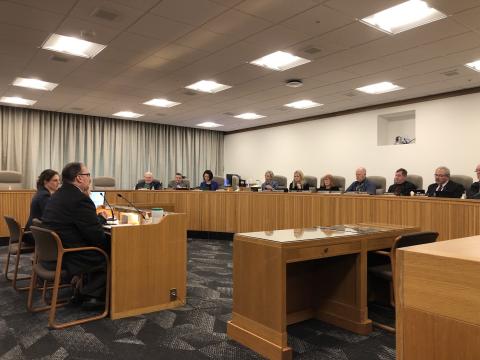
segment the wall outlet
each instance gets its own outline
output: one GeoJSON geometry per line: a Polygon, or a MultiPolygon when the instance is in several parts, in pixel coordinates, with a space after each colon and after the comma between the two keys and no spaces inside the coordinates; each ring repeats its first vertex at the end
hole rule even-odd
{"type": "Polygon", "coordinates": [[[174,301],[177,300],[177,290],[176,288],[172,288],[171,290],[170,288],[170,301],[174,301]]]}

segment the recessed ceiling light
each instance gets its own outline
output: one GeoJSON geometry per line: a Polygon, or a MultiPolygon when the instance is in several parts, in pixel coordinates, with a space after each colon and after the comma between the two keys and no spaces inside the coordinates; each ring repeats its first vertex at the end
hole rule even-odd
{"type": "Polygon", "coordinates": [[[36,100],[31,100],[19,97],[1,97],[0,100],[0,102],[5,103],[19,105],[25,105],[29,106],[34,104],[38,101],[36,100]]]}
{"type": "Polygon", "coordinates": [[[222,124],[218,124],[213,122],[202,122],[204,123],[197,124],[197,126],[209,128],[213,128],[223,126],[222,124]]]}
{"type": "Polygon", "coordinates": [[[105,45],[99,44],[80,39],[73,37],[65,36],[56,34],[52,34],[45,42],[42,46],[43,49],[49,50],[71,55],[78,56],[86,58],[93,58],[101,51],[107,46],[105,45]]]}
{"type": "Polygon", "coordinates": [[[298,109],[306,109],[321,106],[323,106],[324,105],[310,100],[301,100],[299,101],[294,102],[287,104],[284,105],[284,106],[293,108],[298,109]]]}
{"type": "Polygon", "coordinates": [[[155,98],[148,101],[143,103],[143,104],[153,106],[168,108],[181,104],[182,103],[170,101],[166,99],[155,98]]]}
{"type": "Polygon", "coordinates": [[[230,88],[232,87],[227,85],[216,83],[218,82],[207,80],[202,80],[192,84],[185,87],[188,89],[210,93],[216,93],[230,88]]]}
{"type": "Polygon", "coordinates": [[[257,114],[255,113],[251,113],[247,112],[249,113],[243,113],[235,116],[233,117],[247,120],[253,120],[266,117],[267,116],[257,114]]]}
{"type": "Polygon", "coordinates": [[[13,84],[15,86],[23,87],[41,90],[51,91],[56,87],[59,85],[55,83],[46,82],[38,79],[17,77],[14,81],[13,84]]]}
{"type": "Polygon", "coordinates": [[[405,89],[404,88],[397,85],[393,84],[390,82],[379,82],[381,83],[377,83],[358,88],[355,89],[357,90],[365,93],[372,94],[380,94],[398,90],[405,89]]]}
{"type": "Polygon", "coordinates": [[[417,0],[410,0],[359,20],[362,22],[379,30],[392,34],[396,34],[446,17],[446,15],[439,11],[429,6],[425,1],[417,0]]]}
{"type": "Polygon", "coordinates": [[[275,52],[250,62],[251,64],[278,71],[282,71],[310,62],[310,60],[296,56],[286,52],[280,51],[275,52]]]}
{"type": "Polygon", "coordinates": [[[476,71],[480,72],[480,60],[476,60],[476,61],[469,63],[465,64],[465,66],[470,68],[476,71]]]}
{"type": "Polygon", "coordinates": [[[121,111],[114,114],[112,115],[115,116],[126,118],[138,118],[144,116],[144,114],[135,113],[130,111],[121,111]]]}

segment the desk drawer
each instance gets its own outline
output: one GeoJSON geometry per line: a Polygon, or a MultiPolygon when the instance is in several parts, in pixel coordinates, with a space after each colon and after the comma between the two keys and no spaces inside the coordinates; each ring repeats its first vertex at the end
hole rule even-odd
{"type": "Polygon", "coordinates": [[[360,253],[361,249],[361,245],[360,241],[355,241],[355,242],[327,245],[312,246],[300,248],[292,248],[287,250],[286,255],[285,262],[294,262],[336,256],[356,253],[360,253]]]}

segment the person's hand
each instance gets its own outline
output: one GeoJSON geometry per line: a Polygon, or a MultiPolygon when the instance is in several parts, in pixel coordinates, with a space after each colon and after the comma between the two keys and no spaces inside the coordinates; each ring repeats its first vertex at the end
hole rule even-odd
{"type": "Polygon", "coordinates": [[[107,211],[104,210],[100,211],[96,214],[101,216],[106,219],[108,218],[108,216],[107,211]]]}
{"type": "Polygon", "coordinates": [[[302,187],[300,183],[297,183],[297,189],[302,189],[302,187]]]}
{"type": "Polygon", "coordinates": [[[270,185],[266,185],[265,188],[267,190],[272,190],[272,186],[270,185]]]}

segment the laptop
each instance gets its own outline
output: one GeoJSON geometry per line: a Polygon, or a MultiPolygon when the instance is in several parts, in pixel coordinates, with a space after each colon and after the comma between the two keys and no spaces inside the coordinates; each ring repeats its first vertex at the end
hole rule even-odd
{"type": "Polygon", "coordinates": [[[93,202],[94,203],[96,208],[97,208],[104,205],[104,200],[105,192],[103,191],[92,191],[90,194],[90,198],[93,202]]]}

